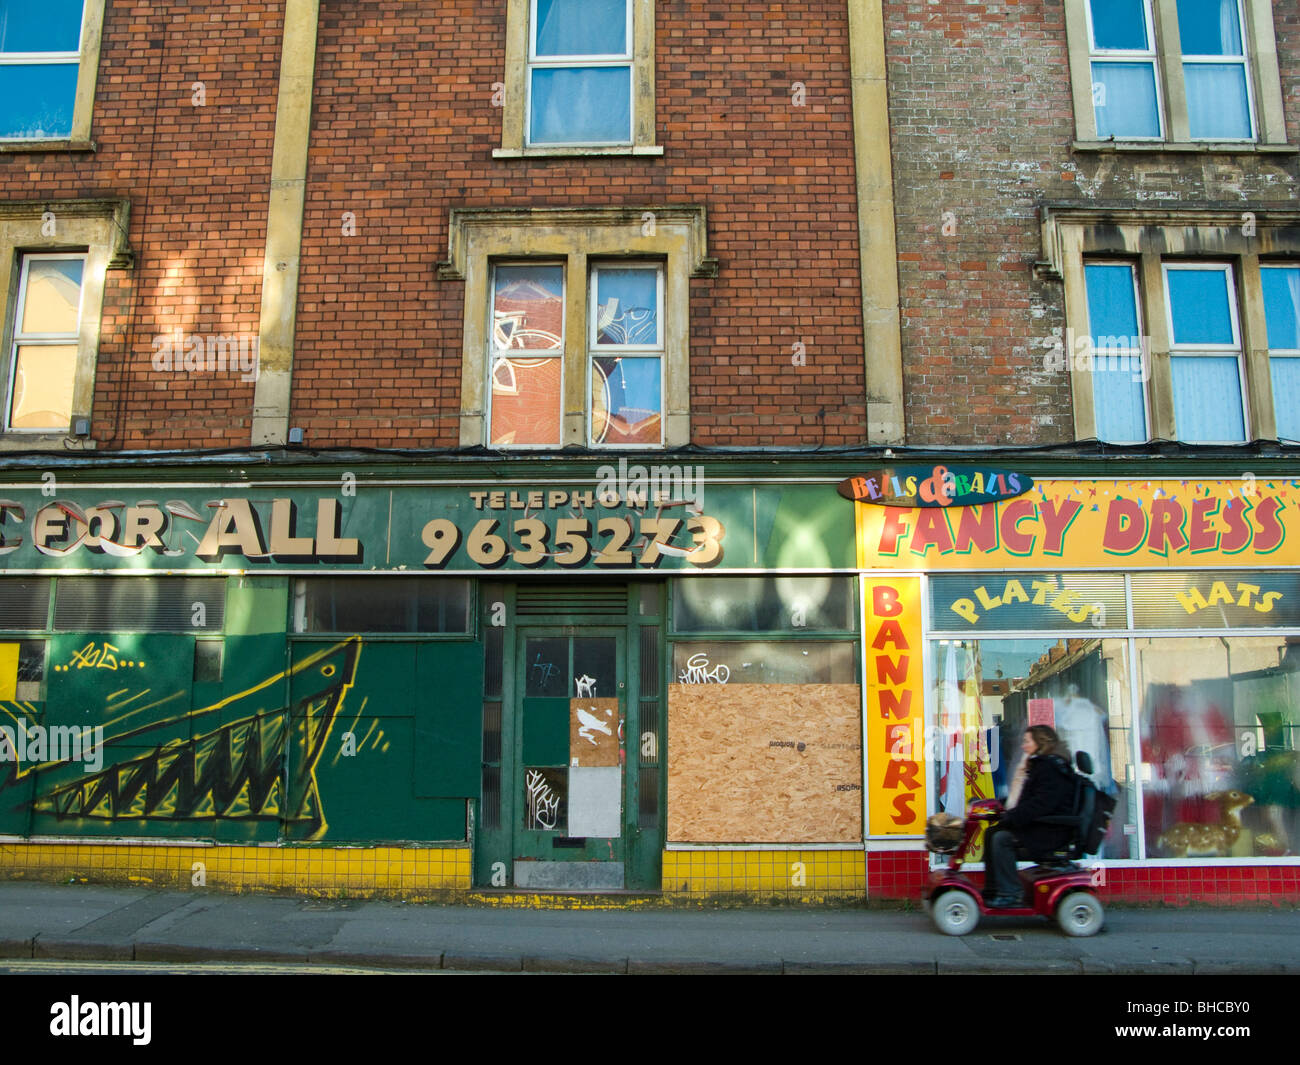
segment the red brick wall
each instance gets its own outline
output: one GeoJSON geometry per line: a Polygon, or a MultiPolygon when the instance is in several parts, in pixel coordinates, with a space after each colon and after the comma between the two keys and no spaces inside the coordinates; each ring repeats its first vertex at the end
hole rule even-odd
{"type": "Polygon", "coordinates": [[[106,449],[247,446],[254,387],[236,372],[159,373],[152,367],[153,337],[179,328],[186,334],[257,334],[283,1],[271,0],[231,5],[221,0],[108,2],[91,135],[98,149],[93,153],[0,154],[0,184],[7,199],[61,199],[126,195],[132,200],[130,242],[137,255],[135,268],[107,273],[91,435],[106,449]],[[204,82],[207,103],[193,106],[193,82],[204,82]]]}
{"type": "MultiPolygon", "coordinates": [[[[1148,153],[1102,154],[1072,151],[1075,129],[1062,0],[1031,0],[1016,4],[971,4],[961,0],[892,0],[885,4],[909,444],[1047,444],[1074,439],[1069,373],[1044,369],[1045,340],[1065,325],[1062,283],[1034,280],[1031,265],[1043,256],[1037,210],[1043,202],[1167,205],[1216,202],[1236,207],[1295,205],[1298,169],[1294,156],[1148,153]],[[956,228],[944,233],[945,211],[956,228]],[[1224,177],[1241,187],[1240,194],[1225,186],[1224,177]]],[[[1300,16],[1292,0],[1273,0],[1291,141],[1295,143],[1300,117],[1300,16]]]]}
{"type": "Polygon", "coordinates": [[[493,160],[490,152],[501,144],[501,111],[492,105],[493,83],[504,81],[505,3],[451,2],[427,5],[373,0],[322,7],[291,421],[316,445],[456,446],[458,439],[464,284],[436,279],[436,265],[447,257],[447,221],[450,207],[700,204],[707,206],[709,253],[721,260],[719,277],[691,281],[692,436],[701,445],[833,445],[865,440],[857,222],[845,5],[839,0],[744,6],[681,0],[657,3],[657,138],[663,158],[493,160]],[[792,106],[792,83],[806,84],[805,107],[792,106]],[[342,218],[355,212],[356,235],[343,236],[342,218]],[[806,366],[792,364],[795,342],[805,345],[806,366]]]}
{"type": "MultiPolygon", "coordinates": [[[[1229,866],[1210,863],[1200,866],[1162,866],[1159,862],[1143,866],[1104,866],[1104,882],[1098,890],[1103,902],[1152,903],[1180,906],[1196,903],[1227,905],[1258,904],[1294,904],[1300,901],[1300,868],[1293,866],[1229,866]]],[[[867,853],[867,898],[920,901],[928,874],[928,854],[922,850],[867,853]]],[[[982,885],[982,874],[972,872],[975,884],[982,885]]]]}

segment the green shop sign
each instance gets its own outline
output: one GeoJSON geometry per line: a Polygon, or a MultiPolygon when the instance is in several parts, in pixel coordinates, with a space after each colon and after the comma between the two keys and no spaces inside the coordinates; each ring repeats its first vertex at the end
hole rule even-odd
{"type": "Polygon", "coordinates": [[[700,475],[688,486],[615,477],[581,486],[563,482],[417,485],[342,481],[287,486],[59,487],[57,494],[8,488],[0,502],[0,567],[9,570],[244,572],[393,571],[470,574],[492,570],[566,572],[854,569],[853,520],[830,485],[706,483],[700,475]]]}

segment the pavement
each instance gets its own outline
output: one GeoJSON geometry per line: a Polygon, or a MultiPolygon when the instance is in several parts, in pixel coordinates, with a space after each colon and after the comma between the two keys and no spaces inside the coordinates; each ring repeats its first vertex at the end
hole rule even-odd
{"type": "Polygon", "coordinates": [[[920,909],[776,907],[712,908],[659,905],[632,908],[562,909],[318,899],[86,885],[0,882],[0,959],[61,959],[67,962],[281,964],[371,969],[573,973],[936,974],[1300,974],[1300,911],[1287,909],[1131,908],[1108,906],[1104,930],[1094,938],[1068,938],[1043,919],[987,918],[967,937],[939,935],[920,909]]]}

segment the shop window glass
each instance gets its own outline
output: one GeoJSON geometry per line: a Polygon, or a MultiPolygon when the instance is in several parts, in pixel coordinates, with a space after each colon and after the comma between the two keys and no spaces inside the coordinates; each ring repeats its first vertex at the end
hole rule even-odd
{"type": "Polygon", "coordinates": [[[470,617],[470,593],[468,580],[436,580],[339,577],[302,579],[296,583],[294,605],[294,631],[301,633],[468,633],[470,617]]]}
{"type": "Polygon", "coordinates": [[[1095,573],[1068,574],[1026,573],[1022,574],[942,575],[931,577],[932,629],[948,632],[1060,629],[1084,632],[1094,629],[1126,629],[1125,587],[1123,574],[1095,573]]]}
{"type": "Polygon", "coordinates": [[[100,577],[59,578],[55,594],[55,630],[63,632],[221,632],[224,618],[225,580],[218,578],[138,578],[108,579],[100,577]]]}
{"type": "Polygon", "coordinates": [[[856,684],[857,646],[850,642],[777,642],[691,641],[675,643],[673,648],[674,682],[685,685],[732,684],[856,684]]]}
{"type": "Polygon", "coordinates": [[[1146,853],[1149,858],[1225,859],[1284,856],[1300,850],[1300,681],[1300,637],[1149,638],[1137,641],[1146,853]]]}
{"type": "Polygon", "coordinates": [[[6,578],[0,581],[0,630],[45,630],[48,624],[49,603],[52,581],[44,578],[6,578]]]}
{"type": "Polygon", "coordinates": [[[675,581],[673,593],[673,625],[676,632],[746,632],[855,631],[857,614],[851,577],[809,577],[690,578],[675,581]]]}
{"type": "Polygon", "coordinates": [[[1037,637],[1028,639],[938,640],[931,642],[937,688],[933,726],[925,739],[927,757],[932,761],[937,808],[961,814],[976,798],[1007,797],[1021,759],[1020,742],[1026,728],[1040,723],[1054,728],[1070,749],[1071,759],[1080,749],[1090,754],[1094,769],[1092,778],[1101,790],[1116,798],[1118,805],[1099,857],[1115,859],[1137,857],[1135,847],[1137,802],[1134,775],[1130,766],[1131,733],[1125,644],[1122,640],[1037,637]]]}
{"type": "Polygon", "coordinates": [[[1131,576],[1135,627],[1142,629],[1258,628],[1300,626],[1300,576],[1294,573],[1226,572],[1201,571],[1184,573],[1138,573],[1131,576]]]}
{"type": "Polygon", "coordinates": [[[45,698],[45,667],[48,640],[20,640],[16,694],[16,699],[20,702],[39,702],[45,698]]]}

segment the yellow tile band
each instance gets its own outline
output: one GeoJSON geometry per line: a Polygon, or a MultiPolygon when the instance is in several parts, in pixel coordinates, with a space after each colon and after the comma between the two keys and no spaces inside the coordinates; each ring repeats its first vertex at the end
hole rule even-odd
{"type": "Polygon", "coordinates": [[[792,901],[818,901],[823,899],[861,897],[866,889],[865,855],[860,851],[838,850],[799,850],[751,851],[693,849],[663,851],[662,890],[666,896],[697,898],[733,895],[783,898],[792,901]]]}
{"type": "Polygon", "coordinates": [[[0,843],[0,878],[149,885],[174,888],[195,887],[235,892],[290,890],[307,894],[400,895],[405,897],[467,891],[471,888],[472,864],[470,848],[378,847],[374,848],[223,846],[199,847],[114,843],[0,843]]]}

